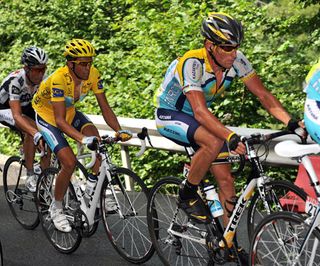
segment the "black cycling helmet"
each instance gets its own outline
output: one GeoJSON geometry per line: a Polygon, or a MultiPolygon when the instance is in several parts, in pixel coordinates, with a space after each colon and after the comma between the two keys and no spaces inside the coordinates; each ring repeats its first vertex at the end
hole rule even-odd
{"type": "Polygon", "coordinates": [[[21,58],[21,63],[26,66],[31,67],[37,65],[43,65],[47,63],[48,57],[44,50],[40,48],[32,46],[33,47],[26,48],[23,52],[21,58]]]}
{"type": "Polygon", "coordinates": [[[242,43],[244,33],[243,32],[243,28],[240,22],[235,19],[229,15],[221,12],[213,12],[209,13],[208,17],[203,20],[201,30],[201,34],[207,39],[216,45],[227,45],[238,46],[242,43]]]}

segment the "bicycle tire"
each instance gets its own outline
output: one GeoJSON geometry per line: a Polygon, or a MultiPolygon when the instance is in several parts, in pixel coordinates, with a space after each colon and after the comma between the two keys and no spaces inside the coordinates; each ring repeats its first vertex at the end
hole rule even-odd
{"type": "Polygon", "coordinates": [[[19,223],[24,228],[28,230],[32,230],[36,228],[40,222],[39,219],[37,209],[35,202],[35,193],[30,192],[25,186],[25,180],[27,175],[27,171],[21,157],[17,156],[13,156],[8,158],[4,166],[3,175],[3,184],[5,196],[7,202],[9,206],[11,212],[14,217],[19,223]]]}
{"type": "MultiPolygon", "coordinates": [[[[57,230],[54,225],[50,216],[49,212],[49,208],[52,201],[56,177],[60,169],[54,168],[47,168],[43,173],[40,179],[38,180],[37,197],[36,196],[39,216],[42,226],[44,232],[46,236],[49,241],[54,247],[58,251],[65,254],[69,254],[73,252],[78,248],[80,244],[82,239],[81,230],[73,221],[69,220],[69,221],[73,230],[69,233],[65,233],[57,230]]],[[[75,193],[73,188],[71,184],[70,184],[63,201],[64,211],[67,217],[74,217],[73,211],[77,209],[77,201],[75,193]]]]}
{"type": "Polygon", "coordinates": [[[103,222],[108,238],[115,249],[124,259],[132,263],[137,264],[143,263],[149,260],[152,256],[154,252],[154,249],[148,233],[147,222],[147,207],[148,189],[142,180],[131,170],[124,168],[116,168],[111,172],[112,178],[111,184],[112,183],[119,206],[117,203],[117,210],[112,213],[108,213],[106,209],[106,199],[110,200],[111,196],[115,201],[115,197],[113,193],[110,194],[110,184],[105,182],[101,191],[100,199],[100,203],[103,222]]]}
{"type": "MultiPolygon", "coordinates": [[[[296,205],[297,207],[298,202],[305,202],[307,197],[307,193],[302,189],[298,187],[292,183],[288,181],[282,180],[274,180],[276,181],[271,181],[265,184],[266,192],[266,198],[269,206],[273,212],[285,210],[284,211],[296,212],[297,210],[296,205]],[[281,198],[280,205],[281,203],[281,210],[278,201],[279,197],[281,198]],[[285,203],[285,199],[290,200],[289,203],[285,203]]],[[[257,191],[252,198],[248,209],[247,222],[248,234],[249,240],[251,240],[255,228],[260,221],[268,214],[263,204],[260,194],[257,191]]]]}
{"type": "Polygon", "coordinates": [[[312,233],[310,238],[306,244],[301,257],[298,258],[298,261],[295,261],[299,248],[304,240],[307,232],[310,227],[308,223],[305,222],[305,217],[299,214],[290,212],[277,212],[279,213],[274,213],[264,218],[259,224],[253,236],[253,240],[250,246],[250,265],[307,265],[320,266],[320,233],[319,229],[315,228],[312,233]],[[311,260],[311,254],[314,247],[316,251],[313,263],[311,260]]]}
{"type": "Polygon", "coordinates": [[[156,251],[161,261],[165,265],[208,265],[213,264],[210,258],[206,244],[200,244],[192,241],[186,238],[180,238],[167,232],[172,222],[172,227],[175,231],[183,233],[184,235],[198,237],[202,242],[206,243],[206,236],[208,231],[205,225],[193,223],[182,210],[178,208],[177,204],[179,187],[181,183],[181,179],[174,177],[166,177],[157,182],[152,189],[149,195],[148,202],[148,225],[150,236],[156,251]]]}

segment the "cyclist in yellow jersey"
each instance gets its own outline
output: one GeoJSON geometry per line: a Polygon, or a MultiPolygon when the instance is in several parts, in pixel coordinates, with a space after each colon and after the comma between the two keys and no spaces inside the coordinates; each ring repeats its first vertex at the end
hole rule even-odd
{"type": "MultiPolygon", "coordinates": [[[[228,214],[233,208],[233,199],[235,195],[234,179],[228,165],[210,166],[212,161],[217,157],[225,142],[228,142],[231,151],[240,154],[245,153],[245,148],[238,135],[222,124],[219,120],[208,108],[224,90],[228,88],[234,77],[239,77],[250,92],[254,94],[269,113],[282,122],[292,131],[297,131],[304,135],[304,130],[299,126],[299,122],[291,117],[276,98],[266,89],[261,80],[252,67],[248,59],[238,49],[243,39],[243,29],[241,23],[229,15],[221,12],[212,12],[203,20],[201,32],[205,39],[203,48],[186,52],[183,56],[173,61],[167,71],[163,82],[157,94],[155,118],[158,131],[164,136],[180,145],[193,147],[196,152],[191,160],[191,167],[185,184],[181,186],[179,193],[179,205],[187,214],[192,219],[200,223],[209,223],[209,217],[203,202],[197,194],[198,185],[209,168],[219,185],[219,196],[225,210],[223,218],[225,225],[228,221],[228,214]]],[[[242,263],[246,266],[247,254],[242,254],[242,263]]]]}
{"type": "MultiPolygon", "coordinates": [[[[109,105],[104,93],[102,83],[99,72],[93,65],[93,58],[95,55],[95,50],[91,43],[83,39],[74,39],[66,43],[64,54],[67,61],[65,66],[58,69],[41,84],[39,89],[35,95],[32,103],[36,113],[36,120],[37,126],[42,135],[51,149],[56,155],[61,165],[61,169],[57,177],[54,194],[54,198],[49,210],[54,224],[57,229],[64,232],[69,232],[72,230],[66,216],[63,212],[62,201],[67,189],[68,185],[76,164],[76,158],[64,135],[65,134],[83,144],[90,145],[95,141],[100,139],[98,130],[84,114],[76,110],[75,103],[82,100],[91,90],[95,95],[105,121],[112,129],[116,131],[116,135],[123,141],[130,139],[132,134],[128,131],[122,130],[116,117],[109,105]]],[[[100,163],[97,161],[93,168],[93,173],[98,173],[100,163]]]]}

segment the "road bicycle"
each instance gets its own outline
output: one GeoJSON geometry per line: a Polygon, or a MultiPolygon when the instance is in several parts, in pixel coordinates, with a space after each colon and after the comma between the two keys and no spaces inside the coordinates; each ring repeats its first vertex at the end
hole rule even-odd
{"type": "MultiPolygon", "coordinates": [[[[8,158],[4,166],[3,173],[3,184],[5,196],[7,202],[11,212],[14,217],[24,229],[32,230],[38,226],[39,220],[37,210],[35,203],[34,193],[29,191],[26,187],[25,183],[27,176],[27,170],[25,166],[25,162],[24,155],[23,151],[20,151],[20,156],[12,156],[8,158]]],[[[40,175],[41,171],[40,165],[38,161],[35,161],[34,166],[34,170],[35,174],[40,175]]]]}
{"type": "MultiPolygon", "coordinates": [[[[108,151],[108,147],[112,146],[119,140],[109,136],[103,136],[101,141],[94,150],[92,154],[93,157],[90,165],[93,165],[97,156],[101,157],[101,162],[100,171],[95,189],[88,200],[85,194],[83,184],[75,177],[80,171],[87,180],[88,173],[83,165],[78,163],[78,167],[74,173],[63,201],[64,211],[72,228],[71,233],[65,233],[57,230],[54,226],[48,210],[51,203],[54,192],[55,184],[55,179],[59,171],[55,168],[46,169],[42,177],[38,182],[37,199],[38,211],[42,226],[46,236],[53,246],[60,252],[67,254],[74,252],[79,246],[83,237],[88,236],[98,221],[102,219],[107,235],[113,246],[116,250],[123,258],[132,263],[142,263],[148,260],[153,255],[154,251],[148,232],[147,226],[146,207],[147,203],[148,189],[142,180],[131,170],[114,165],[111,160],[111,155],[108,151]],[[111,198],[117,208],[110,213],[107,208],[111,198]]],[[[147,134],[146,128],[141,133],[137,134],[141,141],[142,150],[139,152],[138,157],[145,150],[145,138],[147,134]]]]}
{"type": "MultiPolygon", "coordinates": [[[[29,191],[26,187],[25,183],[27,176],[27,170],[25,164],[25,158],[23,150],[20,150],[20,156],[12,156],[7,159],[4,166],[3,173],[3,186],[6,200],[12,214],[22,227],[28,230],[32,230],[36,228],[39,224],[39,219],[37,210],[35,197],[35,193],[29,191]]],[[[36,153],[34,165],[34,173],[40,176],[42,172],[39,161],[42,156],[40,153],[36,153]]],[[[91,156],[91,154],[82,152],[81,144],[78,144],[77,154],[77,158],[81,160],[91,156]]],[[[50,165],[53,167],[58,167],[59,163],[53,153],[52,155],[50,165]]]]}
{"type": "Polygon", "coordinates": [[[309,176],[311,186],[314,188],[316,199],[308,196],[305,205],[305,212],[310,215],[307,217],[295,213],[281,212],[274,213],[266,217],[260,222],[255,231],[253,237],[250,247],[250,259],[252,265],[289,265],[293,266],[298,265],[306,265],[313,266],[320,265],[320,183],[311,161],[310,155],[320,153],[320,145],[316,144],[306,145],[302,145],[290,140],[281,142],[275,146],[275,152],[280,156],[292,158],[303,164],[309,176]]]}
{"type": "MultiPolygon", "coordinates": [[[[258,221],[268,214],[277,210],[285,210],[292,211],[296,201],[306,200],[306,193],[302,190],[290,182],[286,181],[275,181],[265,175],[262,165],[256,151],[255,144],[267,144],[269,140],[289,133],[287,132],[278,132],[267,135],[254,134],[249,137],[242,137],[242,142],[245,144],[247,152],[247,160],[251,167],[251,174],[247,177],[247,181],[239,197],[231,214],[229,222],[225,230],[218,219],[211,216],[204,191],[204,181],[199,184],[200,195],[207,207],[207,211],[210,216],[210,223],[206,224],[200,224],[192,220],[177,206],[179,186],[183,180],[175,177],[168,177],[161,180],[156,183],[150,192],[148,200],[148,226],[151,239],[158,254],[162,262],[166,265],[203,265],[224,264],[231,260],[241,266],[241,264],[234,238],[237,227],[246,206],[251,198],[250,205],[248,211],[248,223],[249,233],[252,231],[258,221]],[[290,194],[291,204],[281,204],[281,199],[285,199],[290,194]],[[255,188],[257,193],[252,198],[255,188]]],[[[238,160],[229,156],[224,163],[222,158],[221,160],[212,164],[228,163],[238,160]]]]}

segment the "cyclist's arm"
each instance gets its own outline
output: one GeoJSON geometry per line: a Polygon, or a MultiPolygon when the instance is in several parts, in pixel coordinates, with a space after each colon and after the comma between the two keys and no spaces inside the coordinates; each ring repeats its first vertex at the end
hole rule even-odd
{"type": "Polygon", "coordinates": [[[83,138],[86,136],[82,134],[78,131],[66,121],[66,109],[65,102],[63,101],[53,101],[52,103],[55,119],[57,126],[57,127],[70,137],[81,143],[83,138]]]}
{"type": "Polygon", "coordinates": [[[284,123],[286,125],[288,125],[288,123],[291,118],[289,114],[284,108],[277,98],[268,91],[263,84],[261,80],[257,74],[253,74],[250,78],[246,79],[243,81],[246,86],[250,92],[251,92],[259,98],[259,100],[263,106],[268,112],[269,113],[277,119],[284,123]]]}
{"type": "Polygon", "coordinates": [[[97,100],[103,116],[106,123],[116,132],[120,130],[121,128],[117,118],[113,111],[109,105],[104,93],[97,93],[99,94],[95,94],[97,100]]]}
{"type": "Polygon", "coordinates": [[[186,96],[193,110],[195,119],[204,127],[210,132],[214,135],[221,139],[225,140],[229,137],[228,136],[233,132],[226,127],[208,110],[203,92],[199,91],[192,90],[188,92],[187,91],[186,96]]]}
{"type": "Polygon", "coordinates": [[[24,132],[25,132],[31,135],[32,136],[34,136],[38,131],[35,124],[32,124],[33,122],[22,114],[22,112],[21,105],[19,100],[10,100],[9,103],[11,109],[12,115],[15,121],[17,128],[18,128],[24,132]]]}

